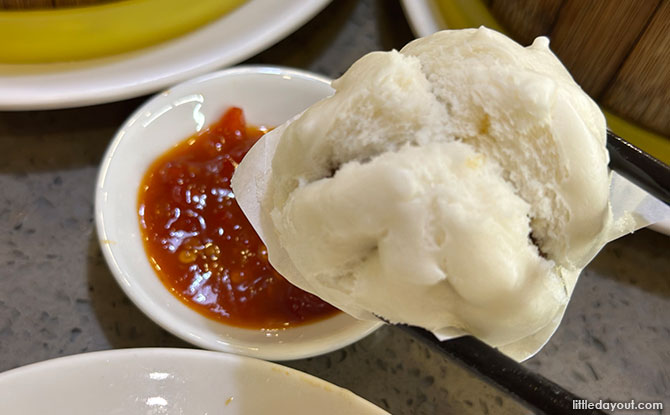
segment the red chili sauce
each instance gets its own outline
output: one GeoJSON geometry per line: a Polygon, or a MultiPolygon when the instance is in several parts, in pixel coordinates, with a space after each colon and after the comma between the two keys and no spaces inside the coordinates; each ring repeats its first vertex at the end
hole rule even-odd
{"type": "Polygon", "coordinates": [[[238,206],[231,188],[230,181],[236,167],[248,150],[268,130],[247,126],[241,108],[230,108],[219,121],[204,131],[187,139],[157,159],[149,168],[140,187],[139,196],[139,216],[145,249],[160,279],[171,292],[191,308],[208,317],[235,326],[250,328],[281,328],[319,320],[337,313],[336,309],[318,298],[290,284],[272,268],[268,261],[266,248],[238,206]]]}

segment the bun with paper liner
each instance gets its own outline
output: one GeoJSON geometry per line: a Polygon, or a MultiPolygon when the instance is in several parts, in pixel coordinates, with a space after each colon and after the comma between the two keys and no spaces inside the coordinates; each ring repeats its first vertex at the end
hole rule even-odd
{"type": "MultiPolygon", "coordinates": [[[[295,284],[359,318],[406,323],[449,335],[468,332],[512,355],[528,338],[558,324],[579,273],[603,245],[603,235],[611,216],[608,200],[609,179],[604,116],[594,102],[583,92],[549,48],[547,38],[539,38],[527,48],[492,30],[484,28],[442,32],[411,42],[399,52],[374,52],[363,57],[332,85],[336,94],[310,107],[284,130],[272,161],[272,174],[262,208],[269,213],[273,230],[291,265],[278,267],[278,271],[295,284]]],[[[281,254],[269,248],[270,260],[281,254]]]]}

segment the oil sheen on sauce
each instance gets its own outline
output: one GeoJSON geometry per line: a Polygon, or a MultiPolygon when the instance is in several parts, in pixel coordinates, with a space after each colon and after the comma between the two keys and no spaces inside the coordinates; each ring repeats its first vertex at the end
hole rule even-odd
{"type": "Polygon", "coordinates": [[[187,139],[157,159],[148,169],[139,190],[138,211],[146,253],[163,284],[184,303],[201,314],[234,326],[249,328],[281,328],[318,320],[337,313],[336,309],[318,298],[290,284],[272,268],[268,261],[266,248],[238,206],[230,185],[231,178],[237,165],[255,142],[267,130],[246,126],[241,108],[230,108],[219,121],[204,131],[187,139]]]}

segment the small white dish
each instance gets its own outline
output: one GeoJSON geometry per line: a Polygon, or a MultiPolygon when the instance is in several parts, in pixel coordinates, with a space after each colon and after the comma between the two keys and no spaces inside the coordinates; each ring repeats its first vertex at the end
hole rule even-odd
{"type": "Polygon", "coordinates": [[[137,110],[118,131],[103,158],[96,187],[95,204],[96,227],[103,253],[113,274],[124,291],[140,309],[162,327],[188,342],[207,349],[230,352],[271,360],[290,360],[322,354],[343,347],[360,339],[378,328],[382,323],[360,321],[342,313],[321,321],[281,330],[255,330],[239,328],[214,321],[189,308],[167,290],[157,276],[146,255],[141,237],[137,209],[137,196],[141,180],[151,162],[168,149],[216,121],[231,106],[242,107],[248,124],[277,126],[332,93],[329,79],[302,71],[276,67],[251,67],[234,68],[206,75],[174,87],[154,97],[137,110]]]}
{"type": "Polygon", "coordinates": [[[8,371],[0,375],[0,414],[61,415],[218,414],[234,415],[257,414],[351,414],[382,415],[386,412],[352,393],[322,380],[295,370],[263,361],[227,354],[196,350],[163,348],[159,349],[128,349],[82,354],[43,362],[8,371]]]}
{"type": "Polygon", "coordinates": [[[0,64],[0,110],[29,110],[63,108],[104,103],[138,96],[154,92],[173,84],[244,60],[272,45],[295,30],[313,17],[332,0],[249,0],[239,7],[211,23],[185,35],[138,50],[102,58],[70,62],[35,64],[0,64]]]}

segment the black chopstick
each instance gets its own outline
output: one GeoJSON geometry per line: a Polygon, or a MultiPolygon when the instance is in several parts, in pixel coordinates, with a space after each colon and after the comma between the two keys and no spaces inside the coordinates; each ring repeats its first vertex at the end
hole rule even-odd
{"type": "Polygon", "coordinates": [[[472,336],[466,336],[441,342],[431,333],[418,327],[398,325],[408,331],[415,337],[424,340],[427,345],[446,355],[452,360],[459,362],[507,393],[516,397],[537,415],[571,414],[576,413],[583,415],[605,415],[602,411],[594,409],[575,409],[575,402],[585,401],[545,378],[527,369],[512,359],[472,336]]]}
{"type": "Polygon", "coordinates": [[[610,168],[633,182],[658,199],[669,205],[670,205],[670,166],[657,159],[608,130],[607,133],[607,147],[610,157],[610,168]]]}

